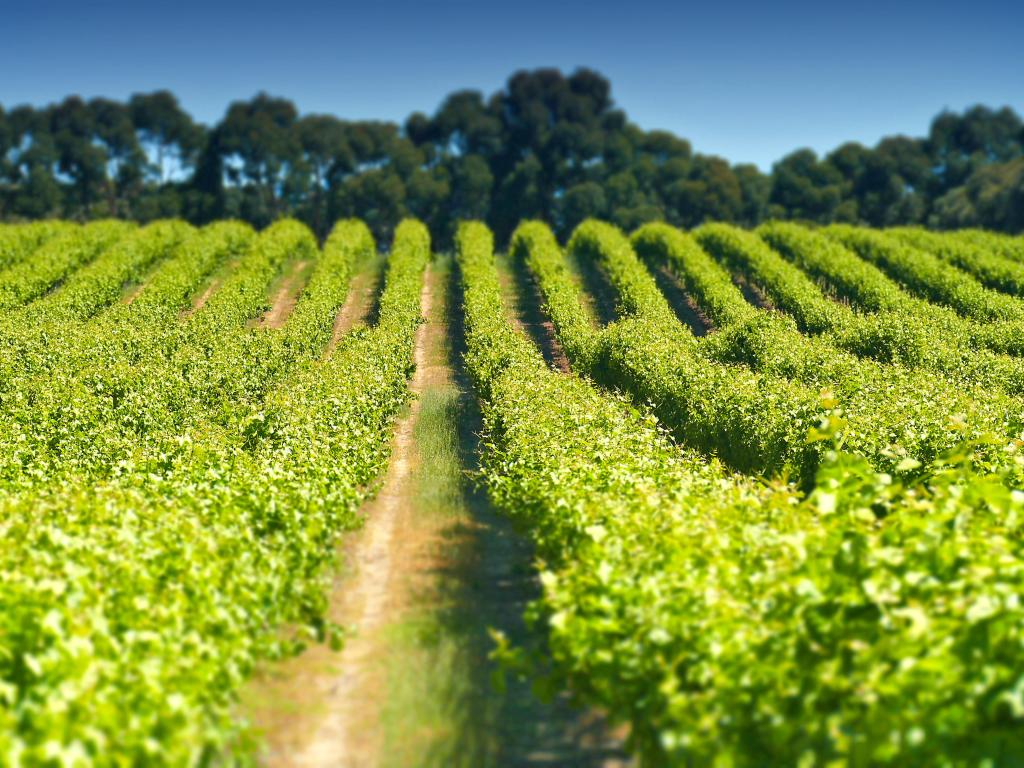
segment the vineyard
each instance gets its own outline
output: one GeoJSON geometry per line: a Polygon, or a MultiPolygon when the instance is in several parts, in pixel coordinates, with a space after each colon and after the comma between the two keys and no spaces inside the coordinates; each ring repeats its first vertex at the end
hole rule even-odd
{"type": "MultiPolygon", "coordinates": [[[[528,640],[492,626],[483,652],[497,698],[504,677],[571,697],[574,707],[602,714],[636,765],[1024,766],[1024,238],[973,230],[952,232],[770,222],[752,230],[712,222],[687,231],[652,222],[628,234],[603,221],[584,220],[563,246],[546,223],[523,221],[500,252],[485,224],[465,221],[455,231],[454,254],[434,254],[427,226],[405,219],[383,243],[359,220],[340,220],[321,244],[304,224],[285,218],[258,232],[241,222],[46,222],[0,225],[0,765],[31,766],[260,764],[268,751],[244,704],[251,681],[317,647],[340,653],[359,640],[360,620],[333,611],[357,529],[374,523],[374,496],[391,494],[387,473],[407,460],[395,437],[431,403],[423,375],[425,322],[451,354],[441,364],[474,406],[456,427],[474,436],[469,458],[453,450],[454,482],[472,486],[526,547],[531,599],[518,609],[528,640]]],[[[475,579],[488,581],[485,556],[475,579]]]]}

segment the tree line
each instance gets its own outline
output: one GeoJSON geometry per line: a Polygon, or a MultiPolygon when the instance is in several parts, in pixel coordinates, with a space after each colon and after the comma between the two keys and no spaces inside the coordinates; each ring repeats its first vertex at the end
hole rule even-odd
{"type": "Polygon", "coordinates": [[[822,157],[809,149],[796,150],[764,173],[756,167],[694,152],[689,142],[666,131],[642,131],[612,102],[610,82],[595,71],[518,71],[492,96],[469,90],[452,93],[432,115],[414,113],[402,125],[381,121],[349,121],[329,115],[301,115],[290,100],[263,94],[230,105],[223,119],[213,127],[196,123],[169,91],[133,95],[127,102],[72,96],[46,107],[0,107],[0,219],[125,217],[142,221],[179,216],[197,224],[232,216],[262,227],[285,214],[301,219],[322,237],[336,218],[363,217],[378,237],[387,238],[401,217],[412,215],[426,222],[439,243],[448,243],[459,219],[484,219],[503,241],[521,218],[542,218],[563,235],[588,216],[601,217],[627,229],[658,219],[689,228],[709,219],[751,226],[771,218],[823,223],[850,222],[875,226],[923,224],[939,229],[973,226],[1012,232],[1024,231],[1024,123],[1012,109],[977,106],[960,113],[938,114],[925,137],[889,136],[872,148],[851,141],[822,157]]]}

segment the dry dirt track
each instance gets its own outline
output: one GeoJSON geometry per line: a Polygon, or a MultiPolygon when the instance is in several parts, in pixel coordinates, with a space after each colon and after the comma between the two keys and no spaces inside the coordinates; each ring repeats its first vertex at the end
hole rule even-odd
{"type": "MultiPolygon", "coordinates": [[[[382,685],[374,657],[381,645],[378,631],[393,619],[397,596],[394,586],[401,578],[403,565],[396,550],[409,547],[409,527],[402,522],[413,514],[411,480],[416,460],[413,431],[420,405],[418,397],[397,423],[390,465],[377,496],[364,507],[365,525],[344,543],[345,572],[337,578],[330,610],[332,620],[356,628],[338,654],[319,646],[281,665],[271,678],[260,682],[261,696],[272,704],[255,712],[257,724],[267,732],[269,746],[265,762],[269,767],[336,766],[373,766],[379,746],[374,725],[380,705],[379,694],[382,685]],[[400,529],[403,541],[397,541],[400,529]]],[[[373,274],[361,273],[353,278],[349,299],[335,324],[336,340],[369,312],[376,280],[373,274]]],[[[422,393],[431,378],[447,375],[443,367],[427,365],[427,349],[436,341],[429,338],[444,331],[436,322],[419,326],[415,352],[416,370],[410,386],[415,396],[422,393]]],[[[423,315],[430,317],[432,281],[428,278],[421,297],[423,315]]]]}
{"type": "Polygon", "coordinates": [[[258,322],[262,327],[274,329],[281,329],[294,309],[308,276],[306,272],[310,265],[310,261],[300,260],[293,264],[283,276],[271,302],[271,307],[258,322]]]}
{"type": "Polygon", "coordinates": [[[370,316],[376,294],[380,286],[381,270],[379,265],[374,265],[367,269],[360,270],[352,277],[346,301],[336,317],[332,332],[332,337],[325,352],[326,357],[332,353],[340,341],[357,323],[365,321],[370,316]]]}
{"type": "MultiPolygon", "coordinates": [[[[465,765],[609,767],[625,764],[618,759],[621,736],[610,736],[599,717],[572,709],[564,699],[545,706],[533,699],[528,682],[513,683],[500,703],[490,686],[490,625],[522,634],[521,614],[526,601],[535,594],[529,548],[500,517],[491,513],[479,491],[463,511],[449,516],[423,513],[419,486],[426,481],[415,431],[425,396],[461,392],[457,442],[463,443],[463,463],[471,461],[478,416],[470,416],[472,398],[452,361],[456,330],[448,325],[447,305],[456,300],[446,277],[431,268],[422,293],[422,313],[427,320],[418,330],[415,354],[416,370],[410,386],[416,398],[396,425],[391,462],[377,496],[365,506],[365,525],[343,543],[344,571],[337,576],[330,609],[331,619],[354,630],[339,653],[319,646],[277,666],[258,681],[249,714],[267,738],[264,764],[270,768],[359,767],[454,764],[465,765]],[[437,732],[436,724],[418,722],[397,724],[417,729],[398,749],[386,727],[389,691],[394,692],[395,652],[423,658],[399,668],[399,674],[430,676],[434,659],[417,647],[395,647],[394,631],[426,610],[462,617],[446,623],[463,649],[453,672],[472,680],[459,682],[455,709],[460,711],[440,730],[464,728],[462,732],[437,732]]],[[[349,327],[370,307],[374,276],[364,273],[355,277],[348,302],[339,315],[339,324],[349,327]]],[[[437,690],[439,700],[451,694],[437,690]]]]}

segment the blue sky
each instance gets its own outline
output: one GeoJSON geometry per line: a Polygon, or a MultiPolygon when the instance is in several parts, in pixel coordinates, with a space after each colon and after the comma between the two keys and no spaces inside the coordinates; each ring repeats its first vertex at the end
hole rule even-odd
{"type": "Polygon", "coordinates": [[[0,46],[0,105],[45,104],[74,93],[124,98],[133,92],[170,88],[199,121],[216,122],[231,101],[263,90],[293,99],[302,112],[327,112],[348,118],[403,119],[414,110],[432,112],[448,92],[466,87],[492,93],[517,69],[544,66],[596,68],[611,80],[615,101],[641,127],[667,129],[691,140],[696,150],[766,167],[794,148],[808,146],[824,152],[849,139],[871,144],[890,133],[924,134],[932,117],[943,108],[959,110],[972,104],[1009,105],[1024,115],[1024,2],[817,2],[629,2],[534,0],[498,3],[439,0],[375,2],[164,2],[7,0],[0,14],[5,23],[0,46]]]}

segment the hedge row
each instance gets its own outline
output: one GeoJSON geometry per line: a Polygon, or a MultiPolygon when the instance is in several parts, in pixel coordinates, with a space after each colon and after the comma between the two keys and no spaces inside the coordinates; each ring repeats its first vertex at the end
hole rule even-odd
{"type": "MultiPolygon", "coordinates": [[[[1018,529],[1024,500],[998,477],[974,474],[969,451],[928,469],[928,481],[904,487],[847,454],[828,452],[807,498],[788,485],[755,483],[674,445],[651,417],[578,377],[548,370],[535,347],[507,323],[487,228],[473,224],[461,226],[457,239],[467,331],[467,364],[484,409],[483,477],[494,504],[516,518],[538,545],[543,593],[528,614],[549,638],[541,663],[580,697],[630,725],[630,743],[645,765],[957,765],[999,761],[1022,750],[1019,683],[1024,612],[1015,596],[1024,584],[1024,561],[1018,529]]],[[[503,642],[498,654],[517,667],[529,656],[503,642]]],[[[590,226],[579,237],[601,236],[590,226]]]]}
{"type": "Polygon", "coordinates": [[[1001,255],[997,251],[945,233],[930,232],[920,228],[898,228],[885,231],[901,242],[939,257],[972,275],[987,287],[1017,295],[1024,293],[1024,264],[1001,255]]]}
{"type": "Polygon", "coordinates": [[[31,258],[23,258],[0,273],[0,310],[11,310],[41,296],[80,266],[87,263],[134,229],[134,225],[120,221],[97,221],[80,228],[65,229],[59,234],[46,240],[40,247],[32,251],[31,258]]]}
{"type": "Polygon", "coordinates": [[[1024,301],[986,288],[978,281],[963,271],[926,251],[907,245],[881,231],[842,225],[832,225],[824,230],[828,236],[856,251],[860,256],[877,265],[922,298],[949,306],[962,315],[983,322],[1002,320],[1024,320],[1024,301]]]}
{"type": "MultiPolygon", "coordinates": [[[[576,288],[564,264],[566,259],[550,234],[546,242],[535,233],[529,242],[513,237],[513,252],[522,256],[534,272],[560,339],[577,369],[600,382],[630,394],[638,403],[648,403],[678,439],[747,473],[790,475],[806,485],[820,460],[820,446],[804,439],[823,419],[822,399],[835,400],[844,412],[843,440],[848,449],[868,458],[875,467],[893,472],[912,471],[968,438],[976,440],[1017,435],[1023,426],[1019,408],[1012,398],[962,391],[953,385],[936,389],[929,375],[860,359],[822,343],[803,338],[792,324],[776,314],[755,313],[752,320],[697,341],[677,319],[623,235],[610,225],[589,221],[578,228],[567,247],[578,259],[590,259],[605,273],[616,292],[623,312],[619,320],[600,331],[586,326],[576,288]],[[564,344],[563,328],[588,329],[590,357],[574,356],[575,344],[564,344]],[[565,297],[553,304],[551,296],[565,297]]],[[[994,447],[985,454],[993,463],[1014,463],[994,447]]]]}
{"type": "MultiPolygon", "coordinates": [[[[522,225],[513,236],[511,250],[534,274],[559,339],[576,370],[608,386],[626,391],[639,402],[651,404],[655,413],[684,443],[719,457],[735,468],[757,474],[789,473],[806,481],[814,474],[821,447],[804,441],[807,431],[822,420],[823,410],[819,396],[786,381],[760,376],[741,367],[711,363],[701,355],[694,338],[681,330],[664,298],[641,281],[631,283],[636,292],[619,296],[623,305],[638,310],[600,330],[591,327],[583,307],[580,290],[570,274],[567,259],[545,224],[522,225]],[[647,300],[655,305],[648,311],[640,309],[647,300]]],[[[581,258],[593,258],[609,237],[620,256],[632,255],[628,243],[611,225],[587,221],[576,229],[569,247],[581,258]]]]}
{"type": "MultiPolygon", "coordinates": [[[[302,244],[305,236],[289,225],[266,231],[251,243],[215,301],[183,322],[177,308],[163,314],[167,324],[144,324],[132,343],[103,346],[91,339],[96,365],[119,370],[98,387],[91,373],[64,393],[75,413],[103,415],[105,425],[77,423],[94,431],[88,442],[108,464],[105,471],[64,454],[47,482],[10,480],[16,489],[0,498],[0,603],[10,608],[0,615],[0,755],[12,756],[13,764],[192,765],[244,761],[253,745],[234,711],[236,693],[258,661],[293,653],[309,640],[338,637],[325,618],[326,569],[336,556],[335,535],[357,523],[356,509],[387,459],[393,419],[405,401],[429,239],[423,225],[407,221],[396,232],[378,326],[351,334],[328,359],[293,352],[286,375],[273,375],[263,398],[222,402],[223,410],[197,407],[194,349],[217,352],[217,341],[235,345],[234,335],[262,338],[275,335],[244,322],[266,302],[257,280],[302,244]],[[186,410],[163,392],[135,391],[121,375],[133,364],[171,378],[164,389],[179,392],[186,410]],[[147,332],[156,346],[183,340],[159,349],[138,349],[147,332]]],[[[366,248],[365,229],[342,223],[331,247],[343,262],[366,248]]],[[[335,312],[336,295],[315,314],[335,312]]],[[[260,361],[239,358],[238,369],[260,361]]],[[[316,335],[321,324],[301,322],[316,335]]]]}
{"type": "MultiPolygon", "coordinates": [[[[781,255],[815,278],[825,282],[839,299],[850,301],[862,311],[873,314],[863,317],[847,315],[845,324],[832,329],[833,342],[858,354],[941,372],[965,384],[1000,389],[1015,395],[1024,394],[1024,361],[1005,353],[1024,351],[1024,334],[1015,331],[1016,323],[982,323],[962,318],[952,310],[909,295],[879,269],[839,243],[815,231],[791,223],[770,223],[759,228],[757,233],[781,255]]],[[[774,292],[774,285],[767,285],[766,290],[774,292]]]]}

